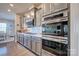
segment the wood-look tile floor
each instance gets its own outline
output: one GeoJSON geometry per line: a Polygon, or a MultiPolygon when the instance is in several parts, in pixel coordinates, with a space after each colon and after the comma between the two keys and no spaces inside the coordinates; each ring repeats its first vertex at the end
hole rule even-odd
{"type": "Polygon", "coordinates": [[[35,56],[35,54],[34,54],[22,46],[18,43],[12,42],[8,42],[10,43],[6,43],[0,44],[0,56],[35,56]]]}

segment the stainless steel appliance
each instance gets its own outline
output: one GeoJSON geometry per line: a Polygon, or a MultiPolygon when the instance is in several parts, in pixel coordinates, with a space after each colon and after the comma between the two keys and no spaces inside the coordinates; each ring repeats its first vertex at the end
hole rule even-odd
{"type": "Polygon", "coordinates": [[[67,10],[65,11],[61,11],[61,12],[50,15],[43,18],[42,27],[42,31],[43,35],[47,35],[60,36],[66,36],[67,38],[68,32],[68,11],[67,10]]]}
{"type": "Polygon", "coordinates": [[[56,55],[60,55],[58,56],[62,55],[60,56],[65,55],[66,56],[67,55],[68,43],[68,10],[63,10],[65,11],[61,11],[50,15],[46,16],[43,18],[42,27],[42,33],[43,37],[44,37],[46,38],[42,38],[42,48],[56,55]],[[64,43],[62,43],[63,40],[64,43]],[[65,43],[66,43],[66,44],[65,45],[65,43]]]}
{"type": "Polygon", "coordinates": [[[43,35],[47,35],[60,36],[66,36],[67,38],[68,32],[68,22],[66,21],[62,22],[52,23],[43,24],[42,27],[43,25],[43,31],[42,29],[43,35]]]}
{"type": "Polygon", "coordinates": [[[42,47],[44,50],[48,50],[47,51],[59,56],[67,56],[67,44],[65,44],[53,41],[44,39],[42,39],[42,47]]]}

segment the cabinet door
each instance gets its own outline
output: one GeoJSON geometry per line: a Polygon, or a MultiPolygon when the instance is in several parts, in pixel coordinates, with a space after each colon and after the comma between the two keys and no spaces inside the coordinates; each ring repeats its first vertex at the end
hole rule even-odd
{"type": "Polygon", "coordinates": [[[19,35],[17,32],[17,41],[20,42],[19,35]]]}
{"type": "Polygon", "coordinates": [[[32,37],[32,51],[35,52],[36,52],[36,38],[34,37],[32,37]]]}
{"type": "Polygon", "coordinates": [[[21,44],[24,44],[24,37],[25,36],[21,35],[21,44]]]}
{"type": "Polygon", "coordinates": [[[39,55],[41,55],[42,51],[42,43],[41,38],[37,38],[36,43],[36,53],[39,55]]]}
{"type": "Polygon", "coordinates": [[[24,46],[27,47],[27,36],[24,36],[24,46]]]}
{"type": "Polygon", "coordinates": [[[19,37],[21,45],[23,41],[22,36],[20,33],[19,37]]]}
{"type": "Polygon", "coordinates": [[[55,11],[61,10],[67,8],[67,3],[54,3],[55,11]]]}
{"type": "Polygon", "coordinates": [[[27,39],[27,48],[31,49],[31,36],[28,36],[27,39]]]}
{"type": "Polygon", "coordinates": [[[28,49],[28,37],[26,35],[26,46],[28,49]]]}
{"type": "Polygon", "coordinates": [[[44,11],[44,15],[46,15],[50,13],[50,3],[44,3],[43,6],[44,11]]]}
{"type": "Polygon", "coordinates": [[[26,47],[30,49],[31,49],[31,43],[30,36],[26,36],[26,47]]]}
{"type": "Polygon", "coordinates": [[[43,13],[42,9],[41,9],[37,11],[36,14],[36,26],[41,26],[42,15],[43,13]]]}
{"type": "Polygon", "coordinates": [[[50,11],[53,12],[54,12],[55,8],[54,3],[51,3],[50,6],[50,11]]]}
{"type": "Polygon", "coordinates": [[[24,36],[24,46],[28,48],[28,38],[29,40],[28,36],[24,36]]]}

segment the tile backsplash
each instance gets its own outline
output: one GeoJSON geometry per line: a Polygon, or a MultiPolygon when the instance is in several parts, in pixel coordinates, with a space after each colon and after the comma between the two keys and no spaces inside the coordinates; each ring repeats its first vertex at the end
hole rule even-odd
{"type": "Polygon", "coordinates": [[[28,28],[28,32],[33,33],[42,33],[42,27],[31,27],[33,28],[28,28]]]}

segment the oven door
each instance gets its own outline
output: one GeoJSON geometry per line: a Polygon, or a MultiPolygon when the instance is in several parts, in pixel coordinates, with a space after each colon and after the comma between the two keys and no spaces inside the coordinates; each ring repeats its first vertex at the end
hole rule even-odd
{"type": "Polygon", "coordinates": [[[61,23],[46,23],[48,24],[43,24],[42,27],[42,31],[43,35],[50,35],[57,36],[61,36],[63,34],[61,32],[62,30],[61,26],[62,27],[61,23]]]}
{"type": "Polygon", "coordinates": [[[67,44],[65,44],[57,42],[44,39],[42,39],[42,48],[47,51],[53,54],[60,56],[67,56],[67,44]]]}

